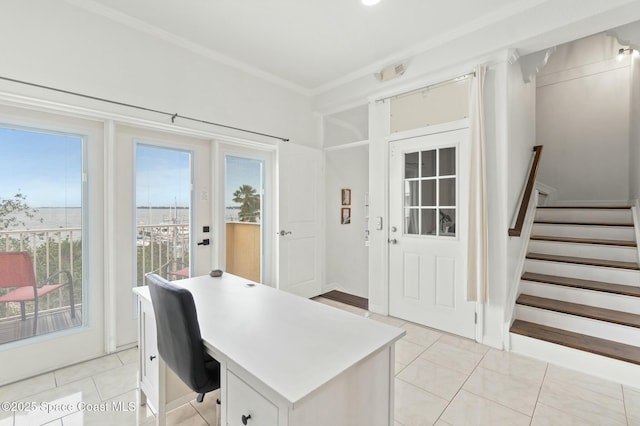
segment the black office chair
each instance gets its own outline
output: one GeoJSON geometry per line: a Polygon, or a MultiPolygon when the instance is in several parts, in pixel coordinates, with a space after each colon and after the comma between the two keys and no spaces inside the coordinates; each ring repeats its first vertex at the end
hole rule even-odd
{"type": "Polygon", "coordinates": [[[186,289],[179,287],[155,274],[149,274],[145,278],[150,291],[157,327],[157,341],[159,354],[164,361],[180,378],[189,387],[198,394],[197,401],[202,402],[205,394],[220,388],[220,363],[206,353],[202,340],[195,305],[192,294],[186,289]]]}

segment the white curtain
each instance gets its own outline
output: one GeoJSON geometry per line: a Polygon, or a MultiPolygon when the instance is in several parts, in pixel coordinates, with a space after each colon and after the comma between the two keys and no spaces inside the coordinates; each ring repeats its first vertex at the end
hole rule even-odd
{"type": "Polygon", "coordinates": [[[477,65],[471,89],[470,104],[470,124],[471,154],[470,177],[469,222],[468,255],[468,276],[467,301],[478,301],[484,304],[488,301],[488,250],[486,174],[484,106],[484,97],[483,93],[486,70],[486,65],[477,65]]]}

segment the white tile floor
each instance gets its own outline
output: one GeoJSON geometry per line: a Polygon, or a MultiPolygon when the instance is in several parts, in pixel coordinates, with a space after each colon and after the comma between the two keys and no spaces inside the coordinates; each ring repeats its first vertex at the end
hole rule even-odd
{"type": "MultiPolygon", "coordinates": [[[[396,345],[395,426],[432,425],[615,425],[640,426],[640,390],[627,387],[528,358],[492,349],[474,342],[394,318],[371,314],[371,319],[385,322],[405,329],[408,334],[396,345]]],[[[152,425],[155,417],[145,408],[136,403],[137,349],[131,349],[5,386],[0,388],[0,401],[37,402],[39,411],[0,411],[0,426],[27,425],[152,425]],[[114,410],[113,402],[120,402],[121,410],[114,410]]],[[[190,402],[169,413],[168,425],[212,425],[216,416],[215,395],[208,395],[203,404],[190,402]]],[[[363,310],[318,297],[318,301],[361,315],[366,314],[363,310]]]]}

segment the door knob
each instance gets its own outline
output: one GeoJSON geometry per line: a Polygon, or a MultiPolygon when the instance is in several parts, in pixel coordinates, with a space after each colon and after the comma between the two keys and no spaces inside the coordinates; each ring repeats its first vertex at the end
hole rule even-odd
{"type": "Polygon", "coordinates": [[[393,244],[397,244],[397,239],[393,238],[395,239],[390,239],[389,238],[388,243],[393,244]]]}
{"type": "Polygon", "coordinates": [[[281,230],[277,235],[284,236],[290,234],[292,234],[292,232],[290,231],[281,230]]]}
{"type": "Polygon", "coordinates": [[[248,424],[248,420],[251,419],[251,415],[249,414],[248,416],[244,415],[243,414],[241,419],[243,424],[243,425],[247,425],[248,424]]]}

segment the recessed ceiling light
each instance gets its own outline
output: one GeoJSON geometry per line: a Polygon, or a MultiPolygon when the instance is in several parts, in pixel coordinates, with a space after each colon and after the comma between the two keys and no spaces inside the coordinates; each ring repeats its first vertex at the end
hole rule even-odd
{"type": "Polygon", "coordinates": [[[381,1],[379,0],[361,0],[362,4],[363,4],[367,6],[372,6],[377,4],[381,1]]]}

